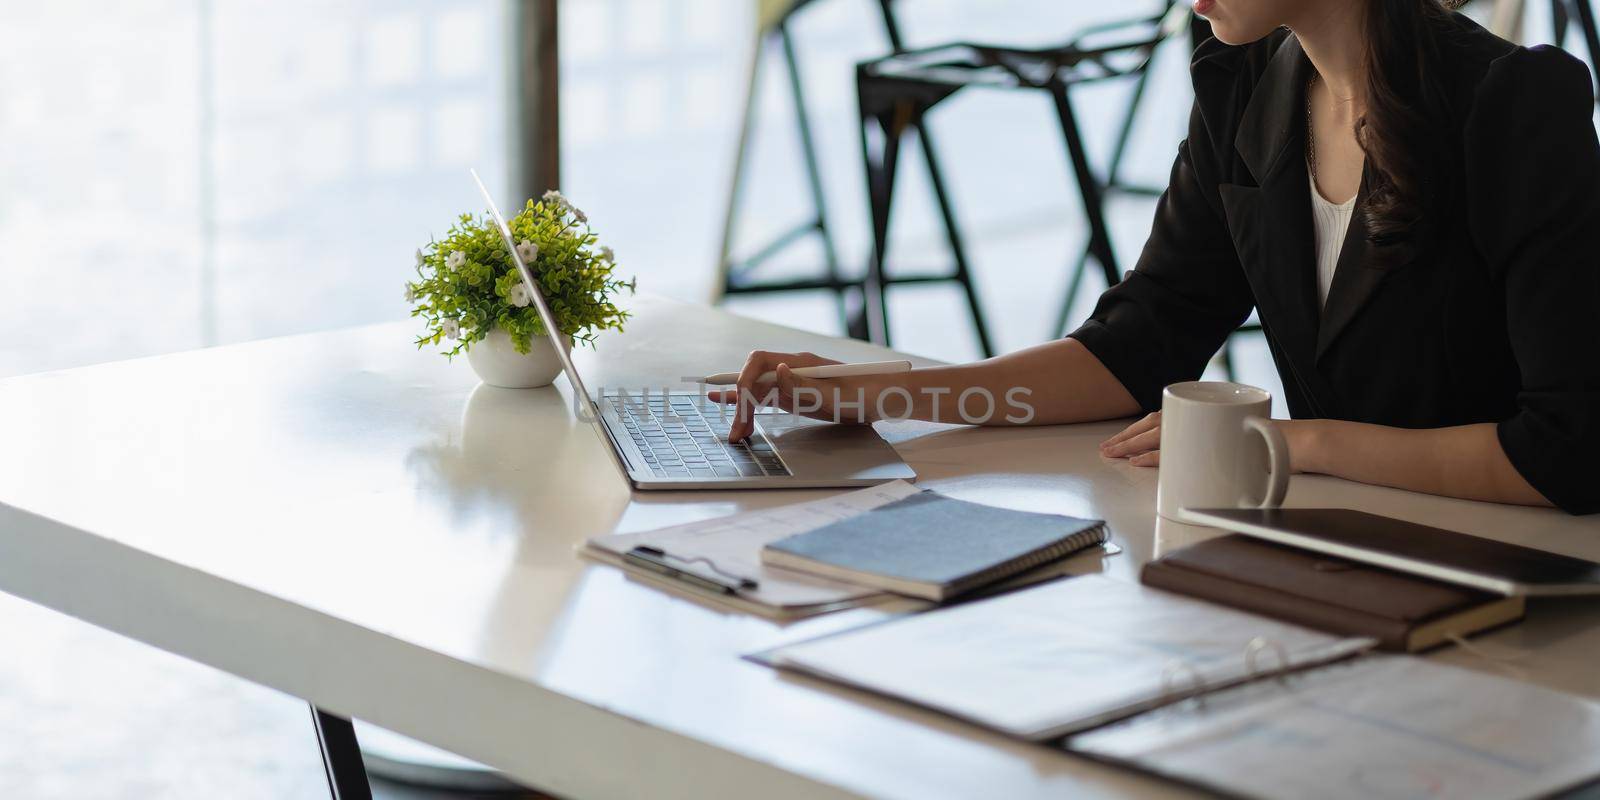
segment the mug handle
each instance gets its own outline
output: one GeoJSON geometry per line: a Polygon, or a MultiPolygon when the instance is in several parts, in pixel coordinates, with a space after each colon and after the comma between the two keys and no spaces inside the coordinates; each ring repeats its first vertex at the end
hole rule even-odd
{"type": "MultiPolygon", "coordinates": [[[[1257,508],[1270,508],[1280,506],[1286,496],[1290,474],[1289,448],[1283,434],[1267,419],[1257,416],[1251,416],[1244,419],[1244,427],[1261,435],[1267,446],[1270,468],[1268,487],[1264,498],[1257,508]]],[[[1240,505],[1250,505],[1242,497],[1240,505]]]]}

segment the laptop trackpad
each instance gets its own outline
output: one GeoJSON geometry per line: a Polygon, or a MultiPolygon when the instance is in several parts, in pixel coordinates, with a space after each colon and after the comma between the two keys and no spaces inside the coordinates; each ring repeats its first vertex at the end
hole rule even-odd
{"type": "Polygon", "coordinates": [[[868,425],[836,424],[785,413],[757,415],[757,424],[770,440],[792,473],[798,477],[830,476],[891,479],[914,477],[914,473],[902,460],[890,445],[868,425]]]}

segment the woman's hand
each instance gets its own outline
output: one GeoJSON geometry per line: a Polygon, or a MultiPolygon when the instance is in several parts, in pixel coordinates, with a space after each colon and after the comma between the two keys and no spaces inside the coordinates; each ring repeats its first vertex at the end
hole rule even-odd
{"type": "Polygon", "coordinates": [[[727,437],[730,442],[744,441],[753,431],[756,404],[774,406],[809,417],[833,421],[860,422],[870,421],[866,410],[872,398],[860,408],[850,408],[842,420],[836,412],[835,401],[842,396],[853,403],[859,392],[848,379],[812,380],[794,375],[791,369],[842,363],[810,353],[791,353],[755,351],[748,356],[735,388],[709,391],[708,398],[714,401],[736,405],[736,412],[727,437]],[[758,382],[758,378],[767,371],[776,372],[776,382],[758,382]],[[804,394],[797,403],[798,393],[804,394]]]}
{"type": "Polygon", "coordinates": [[[755,405],[772,405],[816,419],[858,423],[907,418],[941,423],[994,425],[1053,424],[1118,419],[1138,412],[1139,406],[1125,388],[1082,343],[1068,337],[971,364],[919,368],[904,373],[812,380],[794,375],[792,369],[840,363],[808,353],[755,352],[750,355],[735,387],[707,392],[710,400],[738,406],[729,430],[729,441],[743,441],[753,431],[755,405]],[[977,391],[987,395],[987,402],[967,402],[968,393],[977,391]],[[765,371],[773,371],[774,380],[758,385],[756,379],[765,371]],[[985,417],[968,417],[968,409],[985,417]]]}
{"type": "MultiPolygon", "coordinates": [[[[1157,411],[1147,415],[1100,444],[1102,456],[1127,459],[1131,465],[1146,467],[1158,467],[1160,463],[1161,412],[1157,411]]],[[[1289,446],[1291,461],[1291,472],[1321,471],[1308,466],[1320,451],[1320,443],[1324,437],[1317,436],[1320,421],[1272,420],[1272,424],[1282,432],[1289,446]]]]}
{"type": "Polygon", "coordinates": [[[1117,458],[1128,458],[1130,465],[1156,467],[1160,461],[1160,436],[1161,412],[1157,411],[1149,414],[1100,444],[1101,455],[1117,458]]]}

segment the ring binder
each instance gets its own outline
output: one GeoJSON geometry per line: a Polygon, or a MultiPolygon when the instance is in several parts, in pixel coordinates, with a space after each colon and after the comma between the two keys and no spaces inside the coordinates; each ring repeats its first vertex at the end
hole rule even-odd
{"type": "Polygon", "coordinates": [[[1509,676],[1524,681],[1527,677],[1526,670],[1516,664],[1529,656],[1530,652],[1508,653],[1496,654],[1483,646],[1472,642],[1457,633],[1452,632],[1444,634],[1446,638],[1466,653],[1483,660],[1490,666],[1503,672],[1509,676]]]}
{"type": "MultiPolygon", "coordinates": [[[[1269,639],[1283,645],[1285,668],[1309,669],[1364,651],[1375,642],[1369,638],[1343,638],[1094,574],[1040,585],[979,601],[945,607],[790,644],[763,653],[763,657],[782,668],[923,706],[1020,738],[1044,742],[1143,714],[1171,710],[1171,720],[1207,716],[1229,708],[1221,689],[1250,682],[1242,650],[1253,637],[1262,637],[1261,649],[1275,650],[1269,639]],[[1082,614],[1063,613],[1063,609],[1092,609],[1093,620],[1082,614]],[[1110,661],[1121,668],[1102,669],[1110,661]]],[[[1256,654],[1258,667],[1272,663],[1256,654]]],[[[1275,683],[1268,694],[1282,693],[1275,683]]]]}
{"type": "Polygon", "coordinates": [[[1207,684],[1201,672],[1191,663],[1182,659],[1175,659],[1164,668],[1161,680],[1161,705],[1165,706],[1175,703],[1180,699],[1180,692],[1173,683],[1181,672],[1187,672],[1191,679],[1192,693],[1187,699],[1193,701],[1195,708],[1203,708],[1205,695],[1207,694],[1207,684]]]}
{"type": "Polygon", "coordinates": [[[1247,643],[1244,649],[1244,657],[1247,675],[1253,678],[1257,676],[1275,675],[1281,680],[1285,677],[1285,671],[1291,666],[1287,648],[1279,641],[1267,637],[1255,636],[1247,643]],[[1276,669],[1265,671],[1258,668],[1256,660],[1258,653],[1270,647],[1279,660],[1276,669]]]}
{"type": "MultiPolygon", "coordinates": [[[[1213,694],[1208,709],[1139,714],[1068,738],[1061,745],[1070,752],[1123,765],[1229,797],[1270,798],[1288,796],[1333,799],[1379,796],[1476,797],[1524,798],[1557,796],[1592,783],[1600,772],[1600,705],[1584,698],[1475,670],[1405,656],[1371,655],[1320,665],[1296,675],[1291,692],[1270,681],[1240,684],[1213,694]]],[[[1273,649],[1265,641],[1254,649],[1258,651],[1273,649]]]]}

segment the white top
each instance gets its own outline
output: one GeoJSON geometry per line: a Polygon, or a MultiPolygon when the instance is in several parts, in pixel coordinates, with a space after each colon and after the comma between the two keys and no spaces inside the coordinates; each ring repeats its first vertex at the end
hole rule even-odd
{"type": "MultiPolygon", "coordinates": [[[[496,767],[561,797],[762,798],[1191,797],[1195,790],[995,734],[932,712],[770,671],[740,655],[882,618],[892,609],[857,609],[786,625],[681,598],[574,555],[574,548],[595,535],[643,530],[827,496],[814,490],[629,492],[590,425],[574,419],[569,388],[506,390],[480,387],[469,366],[414,347],[415,322],[283,338],[0,381],[0,590],[496,767]]],[[[1155,518],[1157,471],[1102,457],[1096,445],[1127,423],[1000,428],[878,423],[927,487],[973,502],[1106,520],[1123,552],[1102,561],[1107,576],[1132,583],[1149,558],[1216,534],[1155,518]]],[[[851,362],[904,358],[891,351],[641,294],[626,328],[574,353],[594,388],[656,385],[737,363],[751,347],[814,351],[851,362]]],[[[1600,520],[1559,511],[1453,500],[1307,474],[1293,476],[1286,506],[1349,507],[1582,557],[1600,558],[1600,520]]],[[[1600,606],[1581,604],[1552,609],[1478,638],[1487,650],[1512,656],[1528,681],[1600,697],[1600,606]]],[[[1449,646],[1425,656],[1485,671],[1500,666],[1449,646]]]]}
{"type": "Polygon", "coordinates": [[[1324,198],[1317,188],[1314,177],[1309,181],[1316,252],[1319,308],[1326,302],[1356,201],[1356,194],[1343,203],[1335,204],[1324,198]]]}

